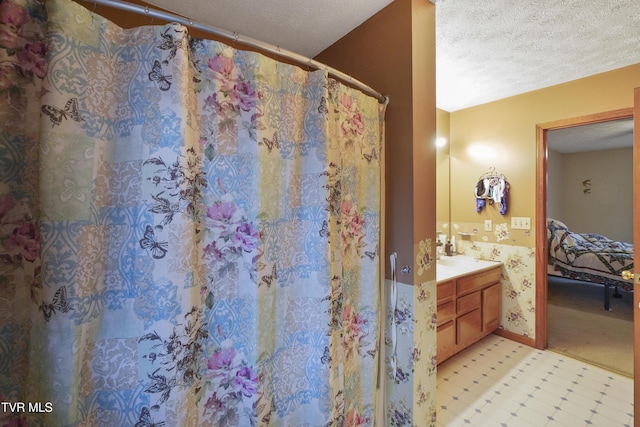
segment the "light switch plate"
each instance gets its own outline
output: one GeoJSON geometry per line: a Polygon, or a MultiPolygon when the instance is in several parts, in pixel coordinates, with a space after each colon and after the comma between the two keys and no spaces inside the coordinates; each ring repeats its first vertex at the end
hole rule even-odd
{"type": "Polygon", "coordinates": [[[511,220],[511,228],[514,229],[530,230],[531,228],[530,221],[530,217],[512,217],[511,220]]]}
{"type": "Polygon", "coordinates": [[[484,230],[487,231],[492,231],[492,220],[485,220],[484,225],[484,230]]]}

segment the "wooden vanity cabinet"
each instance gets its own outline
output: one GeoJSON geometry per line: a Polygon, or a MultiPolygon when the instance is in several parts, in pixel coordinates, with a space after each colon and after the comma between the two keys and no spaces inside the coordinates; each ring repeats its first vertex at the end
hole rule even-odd
{"type": "Polygon", "coordinates": [[[497,263],[495,267],[441,282],[437,286],[437,361],[440,363],[497,329],[500,325],[501,313],[501,265],[497,263]]]}

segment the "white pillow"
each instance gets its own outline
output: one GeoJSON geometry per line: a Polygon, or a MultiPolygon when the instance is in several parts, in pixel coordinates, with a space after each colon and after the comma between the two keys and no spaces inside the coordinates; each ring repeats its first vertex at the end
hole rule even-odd
{"type": "Polygon", "coordinates": [[[547,225],[553,224],[558,227],[561,228],[569,230],[568,229],[568,228],[563,222],[550,218],[548,218],[547,221],[547,225]]]}

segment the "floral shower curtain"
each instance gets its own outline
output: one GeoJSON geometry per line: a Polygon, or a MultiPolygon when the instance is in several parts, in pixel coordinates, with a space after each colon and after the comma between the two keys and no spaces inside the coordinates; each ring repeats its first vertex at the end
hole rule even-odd
{"type": "Polygon", "coordinates": [[[374,424],[379,318],[380,159],[384,108],[376,100],[327,77],[325,71],[310,72],[213,41],[192,38],[185,27],[175,24],[124,30],[68,0],[0,0],[0,420],[0,425],[89,426],[368,426],[374,424]]]}

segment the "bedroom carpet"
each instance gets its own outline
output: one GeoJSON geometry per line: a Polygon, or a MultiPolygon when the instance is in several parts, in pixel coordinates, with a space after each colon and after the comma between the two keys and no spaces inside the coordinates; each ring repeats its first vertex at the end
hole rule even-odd
{"type": "Polygon", "coordinates": [[[549,276],[548,283],[547,327],[548,333],[548,349],[612,371],[633,378],[633,293],[621,291],[622,299],[611,297],[610,302],[611,311],[603,311],[603,287],[599,285],[592,285],[549,276]]]}

